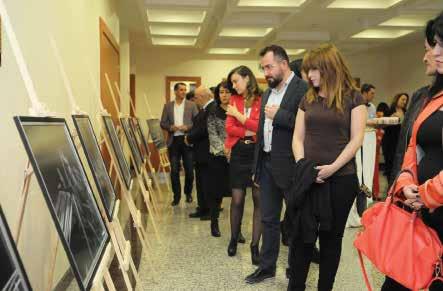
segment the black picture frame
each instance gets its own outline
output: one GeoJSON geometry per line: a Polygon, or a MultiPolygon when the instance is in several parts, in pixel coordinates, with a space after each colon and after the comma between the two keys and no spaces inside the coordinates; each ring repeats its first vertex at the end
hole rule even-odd
{"type": "Polygon", "coordinates": [[[84,152],[93,177],[97,187],[109,221],[113,221],[113,215],[117,198],[111,179],[107,170],[105,164],[92,124],[88,115],[71,115],[84,152]]]}
{"type": "Polygon", "coordinates": [[[29,291],[33,291],[25,269],[13,238],[5,216],[2,208],[0,205],[0,260],[1,264],[0,279],[0,290],[29,291]]]}
{"type": "Polygon", "coordinates": [[[144,158],[148,159],[149,157],[149,149],[146,138],[141,128],[140,124],[140,120],[134,117],[129,119],[130,124],[136,138],[137,144],[139,148],[139,150],[144,158]]]}
{"type": "Polygon", "coordinates": [[[31,163],[38,182],[75,277],[81,291],[90,290],[93,280],[110,238],[108,231],[99,211],[98,206],[68,127],[64,118],[37,117],[15,116],[14,120],[31,163]]]}
{"type": "Polygon", "coordinates": [[[141,169],[143,165],[143,161],[142,156],[137,145],[137,142],[135,137],[131,129],[129,122],[129,118],[126,118],[122,117],[121,119],[120,117],[120,122],[129,145],[130,151],[134,161],[135,161],[135,165],[137,172],[137,173],[141,173],[141,169]]]}
{"type": "Polygon", "coordinates": [[[149,129],[149,133],[154,144],[158,151],[159,150],[165,148],[166,148],[166,143],[164,138],[163,131],[161,128],[160,124],[160,120],[156,118],[151,118],[153,119],[147,119],[146,121],[149,129]]]}
{"type": "Polygon", "coordinates": [[[111,116],[107,115],[102,115],[102,120],[108,137],[110,142],[113,149],[114,154],[116,158],[121,177],[122,177],[125,184],[128,190],[131,188],[132,177],[131,172],[129,167],[129,163],[125,157],[123,149],[118,137],[113,121],[111,116]]]}

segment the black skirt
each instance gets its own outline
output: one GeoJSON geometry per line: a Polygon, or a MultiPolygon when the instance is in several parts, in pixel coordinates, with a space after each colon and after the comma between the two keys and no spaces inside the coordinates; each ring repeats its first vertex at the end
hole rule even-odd
{"type": "Polygon", "coordinates": [[[210,174],[210,188],[211,194],[214,198],[231,197],[231,189],[229,179],[229,164],[225,156],[215,156],[211,154],[209,160],[209,165],[208,163],[210,174]]]}
{"type": "Polygon", "coordinates": [[[230,167],[230,181],[232,189],[244,189],[253,185],[252,180],[252,172],[254,157],[255,143],[246,144],[242,141],[238,141],[234,146],[231,152],[230,167]]]}

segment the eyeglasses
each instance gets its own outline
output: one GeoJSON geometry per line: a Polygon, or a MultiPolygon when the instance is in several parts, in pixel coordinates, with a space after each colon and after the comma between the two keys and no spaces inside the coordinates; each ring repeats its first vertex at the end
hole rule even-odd
{"type": "Polygon", "coordinates": [[[262,66],[259,64],[258,66],[260,71],[263,72],[271,70],[275,68],[277,66],[274,64],[270,64],[263,66],[262,66]]]}

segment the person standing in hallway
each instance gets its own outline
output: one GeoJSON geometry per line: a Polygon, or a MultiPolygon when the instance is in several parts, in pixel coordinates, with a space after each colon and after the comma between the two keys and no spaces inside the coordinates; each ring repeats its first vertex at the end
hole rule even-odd
{"type": "Polygon", "coordinates": [[[185,143],[188,145],[192,145],[195,166],[197,198],[198,206],[196,212],[189,215],[190,218],[199,218],[202,220],[209,220],[209,178],[209,143],[207,126],[208,116],[209,112],[214,110],[216,103],[214,102],[212,93],[207,87],[201,86],[195,90],[194,97],[195,102],[200,109],[199,113],[193,118],[193,126],[185,137],[185,143]]]}
{"type": "Polygon", "coordinates": [[[304,290],[316,238],[318,235],[320,246],[320,270],[318,284],[318,291],[332,290],[339,265],[342,247],[342,242],[346,221],[359,189],[358,179],[356,175],[355,156],[363,141],[367,117],[367,111],[364,100],[360,93],[355,86],[355,82],[343,58],[336,47],[331,44],[326,44],[307,53],[304,58],[303,65],[303,70],[308,72],[309,88],[307,93],[300,103],[296,118],[292,149],[297,163],[314,163],[320,165],[315,168],[317,176],[313,185],[314,189],[306,195],[312,194],[318,189],[326,193],[322,193],[329,202],[323,206],[329,210],[330,214],[328,221],[317,226],[317,231],[313,234],[302,231],[293,234],[290,255],[290,261],[291,271],[288,290],[304,290]]]}
{"type": "Polygon", "coordinates": [[[223,196],[231,192],[229,178],[229,164],[227,158],[230,154],[225,149],[224,143],[226,136],[225,124],[227,115],[226,114],[227,109],[230,100],[231,94],[226,81],[222,81],[215,89],[215,101],[218,106],[213,106],[208,116],[208,123],[209,149],[210,153],[209,158],[209,174],[210,178],[209,195],[208,200],[209,200],[211,223],[211,235],[215,237],[221,237],[218,220],[223,196]]]}
{"type": "MultiPolygon", "coordinates": [[[[413,93],[410,103],[403,120],[401,127],[392,167],[391,174],[389,178],[389,184],[391,186],[400,171],[401,166],[411,135],[412,129],[412,125],[427,99],[429,94],[430,85],[426,85],[413,93]]],[[[423,62],[425,65],[425,75],[432,78],[432,82],[434,82],[437,71],[437,66],[434,57],[432,53],[432,49],[435,45],[434,35],[435,35],[433,26],[435,20],[431,20],[427,23],[425,31],[424,48],[425,54],[424,52],[423,62]]]]}
{"type": "Polygon", "coordinates": [[[257,144],[255,148],[254,163],[254,174],[255,182],[260,186],[260,194],[263,234],[259,268],[245,279],[247,283],[254,284],[275,276],[276,264],[278,257],[280,245],[280,220],[283,200],[286,200],[287,192],[293,171],[293,167],[295,163],[291,148],[296,115],[300,101],[306,93],[308,87],[306,82],[296,76],[289,66],[289,59],[286,52],[281,46],[272,45],[261,49],[260,54],[260,65],[268,84],[269,88],[263,95],[259,124],[257,134],[257,144]]]}
{"type": "Polygon", "coordinates": [[[258,246],[261,234],[260,205],[259,189],[253,185],[252,179],[252,175],[254,156],[254,150],[257,139],[256,134],[260,112],[261,100],[261,92],[255,77],[250,69],[245,66],[239,66],[231,71],[228,75],[228,87],[233,94],[227,109],[226,130],[227,136],[225,142],[225,146],[230,153],[230,180],[232,191],[230,218],[231,226],[231,237],[227,252],[229,256],[235,256],[237,249],[237,244],[240,238],[241,225],[244,209],[246,190],[248,187],[252,187],[252,196],[254,205],[253,218],[253,227],[251,245],[252,264],[258,264],[259,259],[258,246]]]}
{"type": "Polygon", "coordinates": [[[174,85],[175,100],[165,104],[163,110],[160,124],[162,129],[166,130],[168,134],[167,144],[169,157],[171,165],[171,181],[173,193],[173,200],[171,205],[175,206],[179,204],[181,197],[180,171],[181,165],[180,163],[182,159],[185,172],[185,183],[184,190],[186,197],[186,203],[192,203],[192,192],[194,176],[193,169],[193,159],[191,147],[187,146],[184,141],[184,135],[193,127],[192,119],[197,115],[198,111],[197,106],[192,102],[185,99],[187,87],[185,83],[178,83],[174,85]]]}
{"type": "Polygon", "coordinates": [[[371,84],[363,84],[361,88],[361,93],[366,103],[367,108],[368,112],[368,120],[375,118],[376,118],[376,108],[374,104],[372,103],[375,97],[375,86],[371,84]]]}

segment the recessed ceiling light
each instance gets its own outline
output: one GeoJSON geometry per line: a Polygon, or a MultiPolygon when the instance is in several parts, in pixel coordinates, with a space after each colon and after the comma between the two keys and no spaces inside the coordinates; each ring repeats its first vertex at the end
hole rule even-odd
{"type": "Polygon", "coordinates": [[[238,6],[243,7],[298,7],[303,4],[306,0],[239,0],[238,5],[238,6]]]}
{"type": "Polygon", "coordinates": [[[191,26],[175,25],[171,25],[153,24],[149,26],[149,27],[151,35],[159,35],[180,36],[198,36],[200,32],[200,26],[191,26]]]}
{"type": "Polygon", "coordinates": [[[414,30],[402,29],[394,29],[396,30],[388,29],[368,29],[356,34],[351,38],[363,38],[384,39],[389,39],[398,38],[414,32],[414,30]]]}
{"type": "Polygon", "coordinates": [[[152,41],[153,45],[159,45],[178,46],[194,46],[197,40],[196,38],[192,38],[164,37],[152,37],[152,41]]]}
{"type": "Polygon", "coordinates": [[[286,49],[286,53],[289,55],[292,55],[293,56],[301,54],[305,52],[307,50],[303,49],[286,49]]]}
{"type": "Polygon", "coordinates": [[[248,53],[250,49],[248,48],[212,48],[208,50],[209,55],[210,54],[230,54],[228,55],[237,54],[246,54],[248,53]]]}
{"type": "Polygon", "coordinates": [[[385,9],[390,7],[404,0],[337,0],[333,2],[326,8],[333,8],[354,9],[385,9]]]}
{"type": "Polygon", "coordinates": [[[223,28],[219,35],[219,36],[226,37],[263,37],[273,30],[273,28],[237,28],[231,27],[233,28],[223,28]]]}
{"type": "Polygon", "coordinates": [[[155,22],[178,23],[202,23],[204,20],[206,15],[206,11],[202,10],[183,10],[151,9],[147,9],[148,22],[155,22]]]}
{"type": "Polygon", "coordinates": [[[382,26],[386,26],[405,27],[420,27],[425,26],[428,20],[432,18],[432,16],[428,15],[405,15],[403,16],[398,16],[384,22],[379,25],[382,26]]]}

